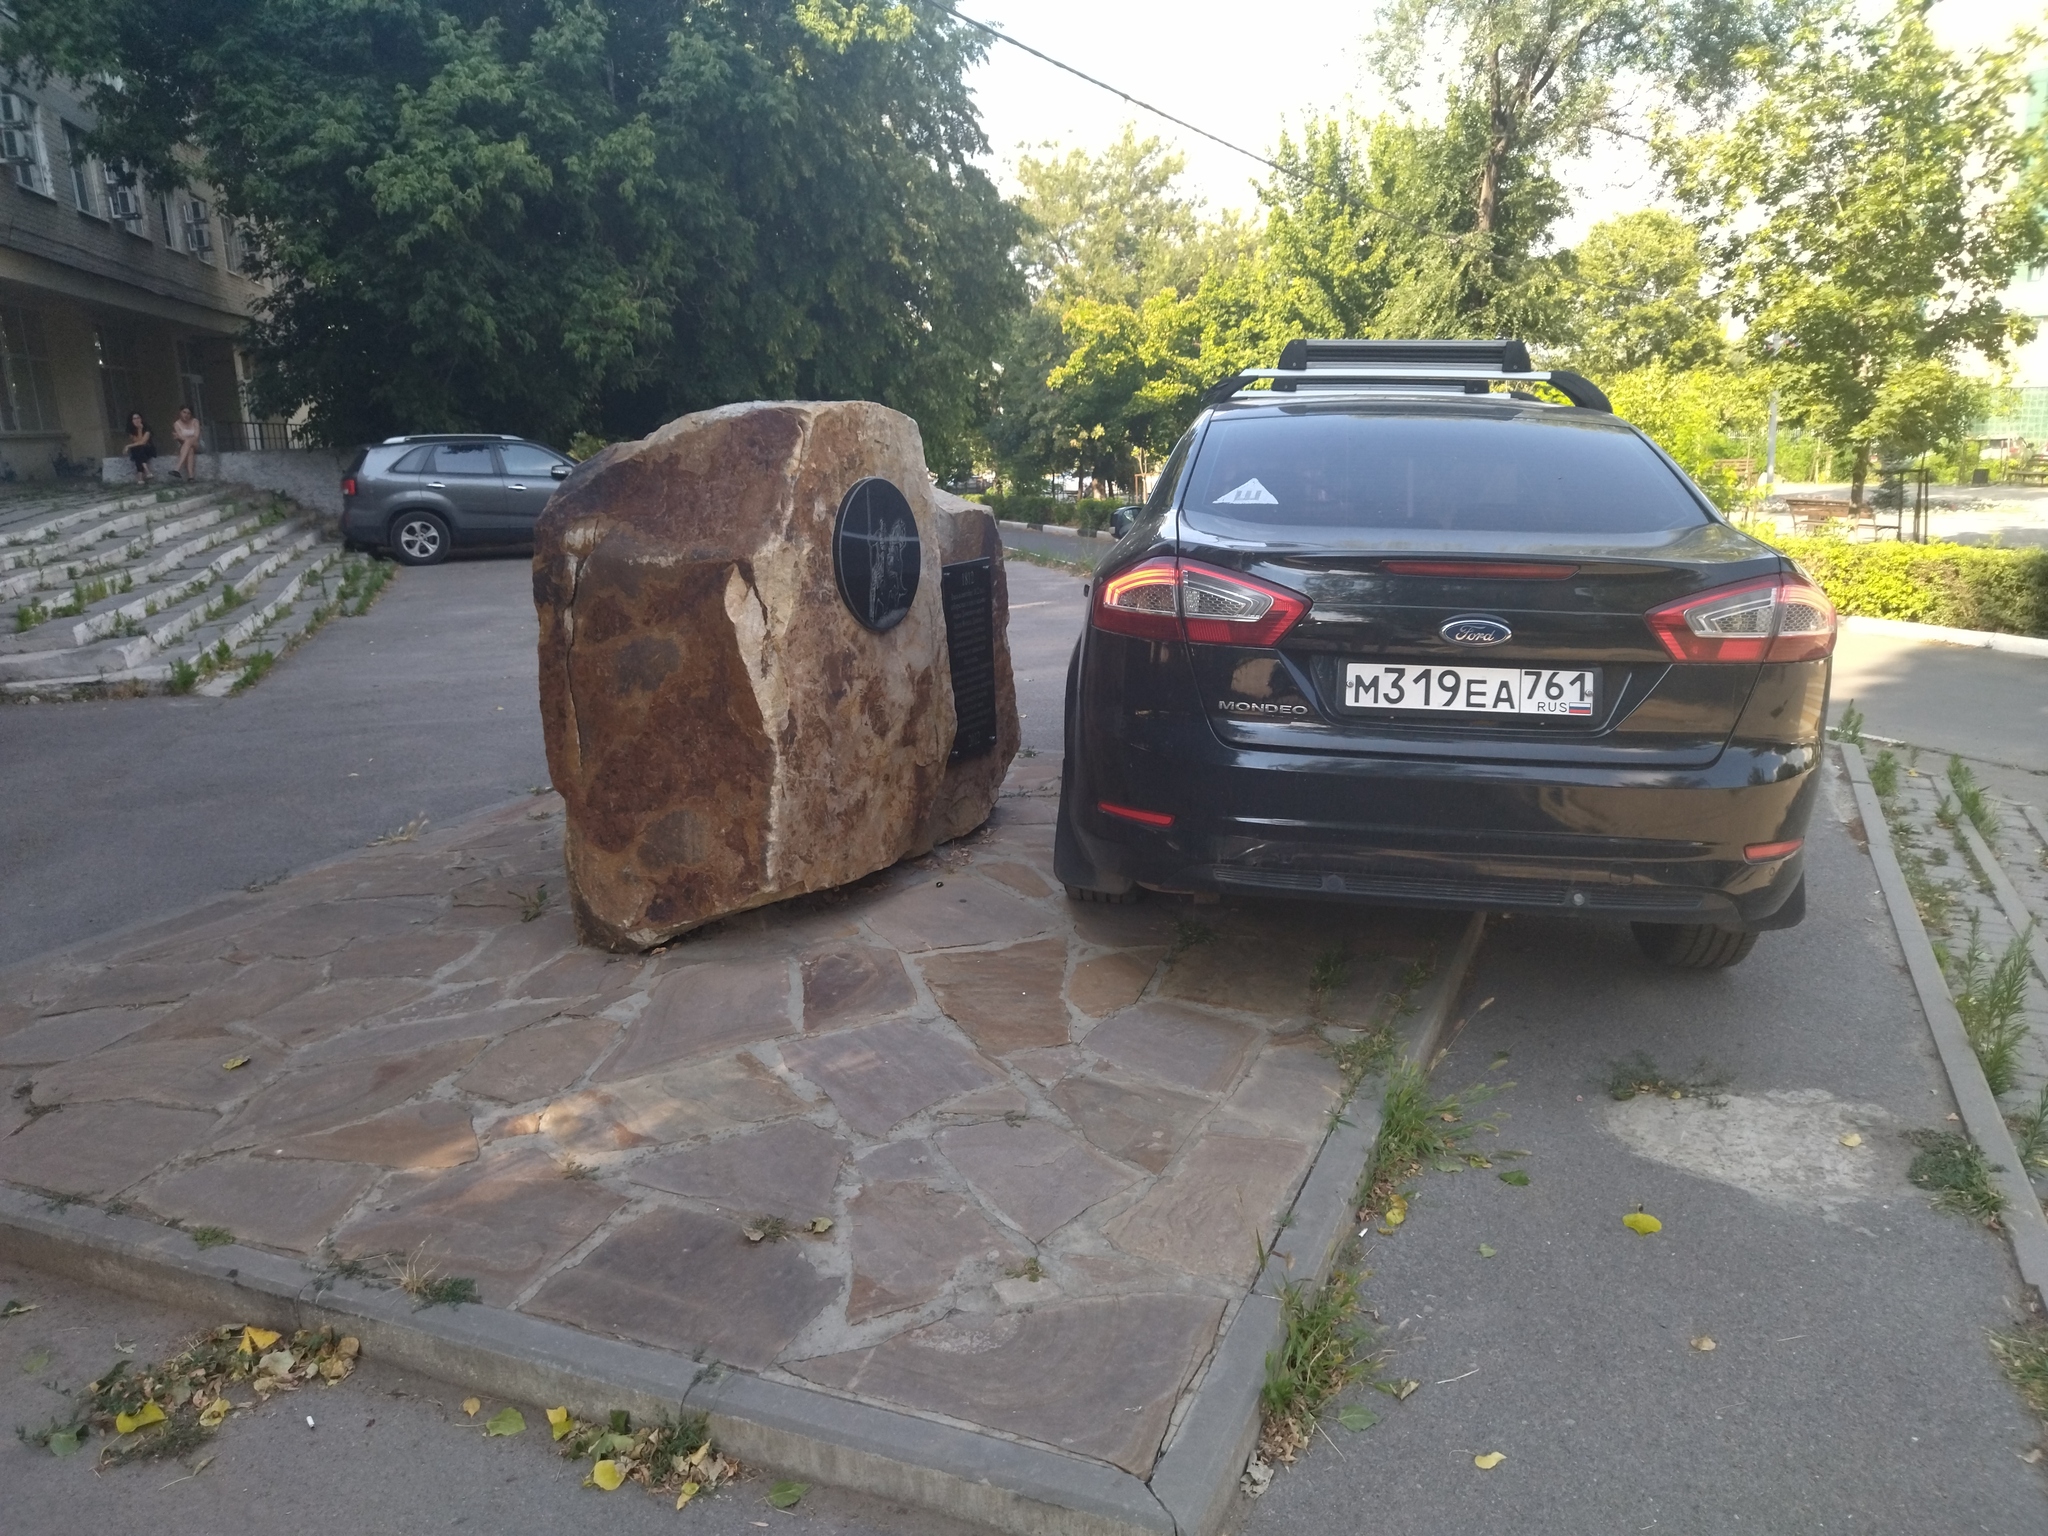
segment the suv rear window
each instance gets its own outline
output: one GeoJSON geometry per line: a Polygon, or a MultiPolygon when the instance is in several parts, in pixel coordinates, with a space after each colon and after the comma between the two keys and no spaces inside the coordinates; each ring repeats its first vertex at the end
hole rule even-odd
{"type": "Polygon", "coordinates": [[[1624,426],[1552,414],[1549,409],[1407,408],[1398,412],[1306,406],[1214,419],[1203,437],[1182,506],[1190,526],[1222,535],[1258,539],[1313,530],[1349,530],[1586,533],[1652,532],[1702,525],[1711,519],[1682,480],[1654,450],[1624,426]]]}

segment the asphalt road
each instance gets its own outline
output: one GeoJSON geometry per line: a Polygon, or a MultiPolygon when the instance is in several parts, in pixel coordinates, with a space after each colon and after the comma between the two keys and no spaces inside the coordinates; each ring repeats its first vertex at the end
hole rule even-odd
{"type": "MultiPolygon", "coordinates": [[[[1900,639],[1846,630],[1837,643],[1830,715],[1838,721],[1845,704],[1853,701],[1866,718],[1864,730],[1932,749],[2039,774],[2048,774],[2048,658],[1900,639]]],[[[2037,804],[2048,800],[2048,784],[2036,784],[2037,804]]]]}
{"type": "MultiPolygon", "coordinates": [[[[1651,968],[1619,927],[1519,919],[1496,925],[1481,955],[1471,1018],[1436,1081],[1514,1080],[1488,1108],[1507,1113],[1497,1145],[1527,1150],[1528,1188],[1511,1188],[1484,1171],[1426,1175],[1399,1236],[1377,1243],[1365,1295],[1386,1329],[1386,1371],[1425,1383],[1405,1404],[1366,1395],[1382,1422],[1358,1437],[1336,1427],[1248,1513],[1252,1532],[1878,1532],[2037,1532],[2048,1518],[2042,1472],[2016,1459],[2038,1433],[1992,1366],[1982,1337],[2017,1305],[2017,1280],[1998,1238],[1929,1206],[1904,1180],[1907,1128],[1942,1125],[1951,1106],[1864,857],[1831,812],[1812,833],[1814,897],[1806,925],[1765,939],[1745,967],[1694,977],[1651,968]],[[1641,1048],[1673,1074],[1704,1060],[1730,1077],[1731,1104],[1668,1127],[1662,1102],[1607,1100],[1598,1087],[1609,1061],[1641,1048]],[[1656,1237],[1636,1238],[1619,1221],[1642,1204],[1666,1223],[1656,1237]],[[1470,1458],[1495,1449],[1508,1459],[1485,1473],[1470,1458]],[[1836,1134],[1853,1125],[1865,1142],[1850,1152],[1836,1134]]],[[[0,711],[0,842],[10,861],[0,960],[167,913],[276,870],[343,853],[421,810],[445,822],[544,779],[532,689],[532,622],[522,562],[493,560],[405,574],[367,618],[337,625],[246,697],[212,704],[164,700],[0,711]]],[[[674,1528],[675,1513],[632,1489],[601,1496],[550,1455],[539,1432],[486,1442],[454,1406],[462,1392],[367,1365],[346,1384],[269,1406],[220,1434],[204,1473],[136,1467],[106,1474],[0,1442],[1,1530],[149,1529],[194,1536],[253,1525],[318,1535],[477,1529],[510,1536],[674,1528]]],[[[130,1342],[143,1360],[212,1321],[52,1283],[0,1260],[0,1292],[41,1306],[0,1326],[0,1419],[34,1427],[130,1342]]],[[[1084,604],[1075,576],[1011,563],[1012,642],[1027,749],[1057,751],[1064,666],[1084,604]]],[[[832,1532],[943,1536],[957,1528],[874,1501],[820,1489],[783,1516],[749,1483],[687,1517],[718,1536],[793,1522],[832,1532]]]]}
{"type": "Polygon", "coordinates": [[[1364,1298],[1379,1317],[1386,1375],[1423,1384],[1406,1402],[1360,1392],[1381,1422],[1355,1436],[1337,1426],[1257,1504],[1248,1532],[1555,1533],[2036,1533],[2048,1527],[2048,1477],[2018,1459],[2042,1434],[1995,1369],[1984,1335],[2018,1315],[2020,1285],[2003,1240],[1962,1217],[1938,1212],[1906,1180],[1910,1129],[1946,1127],[1952,1104],[1867,860],[1826,805],[1809,833],[1811,904],[1801,928],[1765,936],[1746,963],[1728,972],[1686,976],[1649,965],[1620,926],[1525,918],[1496,922],[1479,956],[1465,1028],[1433,1080],[1440,1091],[1513,1081],[1480,1111],[1502,1117],[1474,1146],[1525,1150],[1528,1187],[1511,1187],[1486,1170],[1425,1174],[1399,1232],[1372,1241],[1364,1298]],[[1726,1074],[1729,1104],[1612,1099],[1602,1090],[1611,1063],[1641,1050],[1670,1076],[1726,1074]],[[1660,1234],[1638,1237],[1621,1222],[1641,1206],[1664,1223],[1660,1234]],[[1506,1460],[1482,1471],[1473,1456],[1499,1451],[1506,1460]]]}

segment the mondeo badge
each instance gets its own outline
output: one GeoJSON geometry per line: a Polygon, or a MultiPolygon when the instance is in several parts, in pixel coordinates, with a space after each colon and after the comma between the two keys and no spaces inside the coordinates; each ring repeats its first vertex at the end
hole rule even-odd
{"type": "Polygon", "coordinates": [[[1439,633],[1445,640],[1460,644],[1483,646],[1500,644],[1512,638],[1512,630],[1505,622],[1485,616],[1461,616],[1452,619],[1441,626],[1439,633]]]}

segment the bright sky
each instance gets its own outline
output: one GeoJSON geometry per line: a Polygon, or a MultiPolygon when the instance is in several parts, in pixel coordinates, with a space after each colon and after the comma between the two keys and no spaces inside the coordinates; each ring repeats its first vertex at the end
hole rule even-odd
{"type": "MultiPolygon", "coordinates": [[[[1370,70],[1366,40],[1379,9],[1374,0],[1236,0],[952,0],[958,9],[1165,110],[1254,151],[1267,152],[1284,129],[1307,113],[1354,107],[1369,116],[1390,108],[1370,70]]],[[[1186,184],[1215,211],[1256,207],[1252,184],[1265,173],[1256,163],[1131,106],[1005,44],[993,43],[986,63],[971,77],[995,159],[1003,168],[1047,141],[1095,151],[1115,138],[1127,122],[1174,145],[1186,155],[1186,184]]],[[[1578,195],[1578,208],[1556,233],[1569,245],[1594,221],[1654,202],[1658,183],[1636,146],[1606,147],[1567,174],[1578,195]]],[[[2000,41],[2029,18],[2048,31],[2042,0],[1939,0],[1932,14],[1938,32],[1949,47],[1976,47],[2000,41]]]]}

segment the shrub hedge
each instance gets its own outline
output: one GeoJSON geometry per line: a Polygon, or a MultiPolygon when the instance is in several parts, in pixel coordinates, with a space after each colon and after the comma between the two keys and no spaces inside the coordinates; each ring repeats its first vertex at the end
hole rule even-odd
{"type": "Polygon", "coordinates": [[[1823,535],[1767,537],[1813,577],[1843,614],[2034,636],[2048,636],[2048,549],[1976,547],[1947,543],[1918,544],[1892,541],[1860,543],[1823,535]]]}
{"type": "Polygon", "coordinates": [[[1090,530],[1107,528],[1113,509],[1129,503],[1115,499],[1084,498],[1068,501],[1034,493],[991,491],[967,498],[988,505],[998,518],[1022,522],[1074,527],[1090,530]]]}

